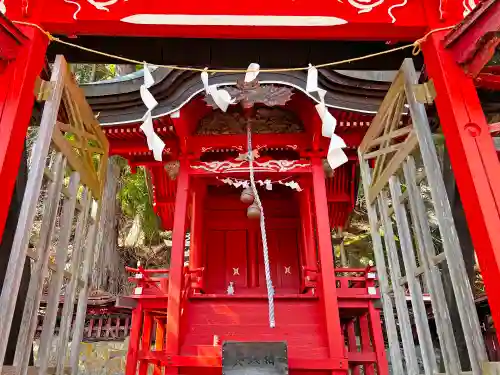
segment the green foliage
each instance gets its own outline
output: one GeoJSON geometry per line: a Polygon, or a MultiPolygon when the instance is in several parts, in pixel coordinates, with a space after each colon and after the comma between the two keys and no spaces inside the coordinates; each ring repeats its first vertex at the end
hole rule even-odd
{"type": "Polygon", "coordinates": [[[152,204],[146,181],[146,171],[142,168],[138,168],[135,174],[131,173],[130,167],[126,166],[123,170],[121,178],[121,188],[118,195],[122,211],[125,215],[132,219],[139,215],[141,222],[141,226],[144,233],[146,244],[153,245],[159,243],[160,239],[160,232],[158,218],[155,213],[152,204]]]}
{"type": "Polygon", "coordinates": [[[72,64],[72,68],[78,83],[82,84],[110,79],[116,77],[116,65],[112,64],[72,64]]]}

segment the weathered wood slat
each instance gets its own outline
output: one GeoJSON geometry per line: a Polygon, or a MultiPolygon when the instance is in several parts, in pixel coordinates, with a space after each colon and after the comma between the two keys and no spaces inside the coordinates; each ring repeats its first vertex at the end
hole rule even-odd
{"type": "Polygon", "coordinates": [[[369,160],[386,154],[393,153],[399,150],[403,147],[403,144],[399,143],[399,144],[390,145],[375,151],[371,152],[365,154],[364,157],[365,160],[369,160]]]}
{"type": "MultiPolygon", "coordinates": [[[[19,373],[20,369],[15,366],[3,366],[2,370],[1,375],[15,375],[19,373]]],[[[39,372],[39,368],[34,366],[28,366],[26,370],[26,374],[29,375],[37,375],[39,372]]],[[[55,375],[55,367],[49,367],[47,370],[46,374],[49,375],[55,375]]],[[[70,368],[65,368],[64,370],[64,374],[70,374],[70,368]]]]}
{"type": "Polygon", "coordinates": [[[439,339],[441,343],[441,351],[444,361],[446,372],[451,373],[460,373],[460,362],[452,325],[446,300],[440,272],[433,260],[435,252],[433,241],[426,210],[420,191],[417,187],[415,162],[412,157],[409,157],[403,168],[411,210],[412,219],[419,248],[421,255],[422,269],[426,279],[432,303],[433,312],[439,339]]]}
{"type": "MultiPolygon", "coordinates": [[[[413,128],[412,125],[408,125],[410,126],[403,127],[393,131],[383,136],[376,138],[370,143],[369,148],[379,145],[385,141],[389,141],[395,138],[401,137],[410,133],[413,128]]],[[[365,157],[366,159],[366,155],[365,153],[365,157]]]]}
{"type": "Polygon", "coordinates": [[[35,252],[36,258],[35,263],[33,268],[23,313],[22,321],[18,336],[14,361],[14,365],[21,372],[17,375],[25,375],[27,370],[31,348],[37,324],[38,316],[38,311],[42,294],[43,281],[44,281],[49,263],[50,247],[54,232],[57,216],[66,163],[62,154],[57,154],[52,167],[54,170],[54,180],[49,184],[48,195],[45,204],[44,215],[39,238],[35,252]]]}
{"type": "MultiPolygon", "coordinates": [[[[388,96],[373,122],[376,126],[368,131],[359,151],[362,176],[377,264],[378,273],[387,273],[383,250],[377,249],[381,246],[379,229],[383,231],[392,285],[387,287],[381,282],[385,318],[394,314],[385,301],[394,298],[406,363],[405,373],[418,375],[419,371],[414,359],[415,353],[405,292],[407,286],[412,305],[413,317],[416,325],[419,344],[422,350],[425,375],[438,374],[438,369],[419,277],[424,274],[424,282],[429,291],[445,367],[447,373],[466,374],[462,369],[444,291],[439,264],[446,261],[449,269],[454,292],[464,333],[473,374],[481,374],[481,367],[485,368],[486,355],[476,311],[457,235],[424,105],[415,99],[415,89],[420,83],[411,59],[406,59],[402,66],[388,96]],[[444,251],[436,255],[427,215],[420,189],[420,180],[426,177],[433,201],[433,207],[439,226],[444,251]],[[411,113],[412,130],[407,126],[397,130],[403,97],[407,102],[411,113]],[[417,168],[411,154],[418,146],[425,172],[417,178],[417,168]],[[375,169],[372,176],[366,158],[376,158],[375,169]],[[402,168],[404,176],[406,189],[403,194],[399,180],[402,168]],[[400,135],[408,134],[401,149],[396,142],[400,135]],[[391,193],[392,208],[389,208],[386,192],[387,184],[391,193]],[[395,215],[397,231],[393,230],[392,215],[395,215]],[[374,223],[380,213],[380,222],[374,223]],[[400,275],[403,266],[405,276],[400,275]],[[395,245],[397,236],[400,246],[395,245]],[[400,264],[399,253],[404,261],[400,264]],[[417,249],[415,253],[413,235],[417,249]],[[378,146],[378,150],[370,151],[378,146]]],[[[391,349],[400,344],[397,335],[388,334],[391,349]]],[[[392,328],[392,316],[386,324],[389,333],[392,328]]],[[[397,357],[397,353],[391,353],[391,358],[397,357]]]]}
{"type": "MultiPolygon", "coordinates": [[[[386,119],[386,123],[383,129],[383,134],[385,135],[389,134],[397,129],[399,125],[402,125],[401,118],[405,103],[405,98],[404,91],[402,90],[397,94],[397,99],[394,104],[387,112],[385,115],[386,119]]],[[[377,181],[380,175],[386,166],[387,154],[382,154],[375,162],[375,167],[373,173],[373,181],[377,181]]],[[[389,145],[390,141],[385,141],[381,144],[381,148],[385,148],[389,145]]],[[[410,133],[408,137],[412,134],[410,133]]]]}
{"type": "Polygon", "coordinates": [[[389,184],[395,215],[404,267],[406,272],[413,312],[418,337],[421,350],[425,374],[432,375],[438,370],[435,353],[429,326],[427,320],[427,315],[420,284],[418,280],[414,275],[416,270],[416,262],[409,223],[407,217],[406,209],[405,205],[400,202],[401,194],[401,186],[398,176],[391,176],[389,180],[389,184]]]}
{"type": "Polygon", "coordinates": [[[80,172],[81,176],[82,182],[90,188],[92,192],[95,197],[100,198],[100,186],[98,180],[91,170],[83,163],[79,156],[73,151],[73,147],[69,141],[67,140],[56,126],[53,136],[53,141],[58,150],[67,156],[68,162],[72,169],[80,172]]]}
{"type": "Polygon", "coordinates": [[[396,153],[391,159],[385,168],[381,171],[380,175],[372,184],[369,191],[368,200],[369,202],[373,203],[379,193],[387,183],[390,177],[400,168],[401,164],[405,159],[414,149],[418,144],[418,140],[413,131],[408,136],[403,145],[396,153]]]}
{"type": "Polygon", "coordinates": [[[385,125],[383,118],[388,111],[394,104],[397,99],[397,96],[401,91],[404,84],[404,78],[402,72],[398,72],[381,105],[367,132],[360,145],[358,149],[360,153],[364,154],[367,150],[372,141],[378,137],[383,130],[385,125]]]}
{"type": "MultiPolygon", "coordinates": [[[[48,370],[48,357],[53,337],[56,331],[60,337],[57,355],[57,374],[62,375],[67,352],[67,345],[71,331],[77,286],[82,287],[78,300],[76,316],[80,321],[75,324],[73,336],[79,338],[72,343],[71,352],[78,357],[87,303],[90,273],[96,233],[98,232],[100,207],[96,200],[101,198],[105,183],[109,144],[89,106],[82,91],[76,84],[63,57],[58,56],[54,65],[50,85],[52,90],[44,108],[37,142],[33,151],[31,168],[8,267],[0,301],[0,364],[3,363],[21,276],[26,256],[34,260],[35,265],[23,314],[23,323],[19,333],[14,367],[9,367],[8,371],[20,375],[36,372],[40,375],[45,375],[48,370]],[[43,284],[52,270],[40,341],[39,356],[40,368],[28,367],[32,341],[38,330],[38,312],[41,301],[43,284]],[[28,249],[31,232],[42,185],[44,178],[48,183],[49,189],[39,237],[33,248],[28,249]],[[55,262],[48,258],[55,226],[61,194],[64,201],[55,262]],[[60,327],[56,327],[56,316],[59,312],[61,288],[65,278],[67,280],[60,327]],[[49,151],[56,151],[56,162],[46,169],[46,161],[49,151]],[[69,245],[73,246],[71,270],[65,270],[69,245]],[[62,101],[69,124],[58,123],[62,101]],[[67,164],[71,174],[69,188],[63,185],[67,164]],[[74,238],[70,241],[75,212],[79,215],[74,238]],[[76,196],[82,184],[85,190],[81,202],[76,196]],[[66,132],[73,134],[76,141],[64,136],[66,132]],[[83,279],[80,275],[80,264],[83,258],[83,279]],[[91,226],[87,234],[85,229],[88,222],[91,226]],[[88,215],[91,204],[92,214],[88,215]],[[87,246],[82,250],[84,242],[87,246]],[[96,164],[95,157],[99,159],[96,164]]],[[[108,337],[120,335],[120,320],[116,319],[116,325],[107,330],[108,337]]],[[[123,330],[129,329],[125,323],[123,330]]]]}
{"type": "MultiPolygon", "coordinates": [[[[27,252],[27,257],[31,258],[32,259],[36,262],[39,258],[39,256],[36,251],[36,250],[29,248],[27,252]]],[[[48,262],[48,269],[52,271],[56,271],[57,269],[57,265],[53,260],[49,259],[48,262]]],[[[71,272],[65,270],[64,273],[64,277],[66,280],[70,280],[72,276],[71,272]]],[[[80,287],[83,285],[83,282],[80,278],[78,282],[80,287]]]]}
{"type": "MultiPolygon", "coordinates": [[[[392,300],[389,294],[390,290],[385,260],[383,247],[379,230],[377,225],[378,221],[378,216],[373,204],[367,203],[367,210],[373,246],[382,298],[384,317],[389,344],[389,351],[391,359],[392,370],[395,375],[404,375],[403,366],[396,323],[394,313],[394,308],[392,300]]],[[[371,181],[370,168],[367,161],[363,159],[361,152],[359,152],[360,166],[361,173],[363,180],[363,186],[366,197],[367,195],[371,181]]]]}
{"type": "Polygon", "coordinates": [[[425,168],[437,219],[441,235],[455,295],[473,372],[480,373],[480,364],[487,361],[486,353],[471,289],[465,268],[463,257],[456,255],[462,253],[445,187],[440,166],[430,130],[428,119],[426,114],[425,107],[416,100],[412,89],[418,82],[418,78],[412,59],[406,59],[403,64],[402,69],[405,79],[405,87],[415,132],[418,138],[422,159],[425,168]]]}
{"type": "Polygon", "coordinates": [[[80,181],[80,177],[78,172],[73,172],[70,177],[69,188],[72,198],[67,198],[64,203],[63,208],[63,213],[61,219],[62,226],[59,233],[59,239],[56,252],[56,258],[57,270],[52,274],[48,297],[46,313],[45,314],[43,328],[40,340],[40,345],[38,354],[39,358],[39,375],[44,375],[48,367],[50,351],[59,305],[60,294],[63,281],[64,269],[69,241],[71,234],[76,202],[78,188],[80,181]]]}
{"type": "Polygon", "coordinates": [[[413,340],[412,328],[407,305],[405,290],[396,282],[401,278],[400,263],[397,246],[395,242],[395,236],[392,225],[392,222],[388,214],[388,208],[387,197],[383,191],[377,198],[378,206],[380,210],[381,220],[383,224],[384,237],[389,265],[389,270],[392,280],[394,281],[392,285],[402,342],[403,346],[404,356],[406,363],[406,370],[408,375],[417,375],[419,371],[416,355],[415,344],[413,340]]]}
{"type": "Polygon", "coordinates": [[[18,229],[15,236],[0,298],[0,371],[3,366],[7,344],[24,265],[31,231],[26,230],[32,228],[38,199],[42,183],[46,157],[48,153],[54,125],[57,120],[64,83],[64,78],[67,71],[67,64],[62,56],[57,56],[51,76],[51,81],[54,85],[50,98],[45,102],[37,141],[33,150],[31,167],[18,221],[18,229]]]}
{"type": "Polygon", "coordinates": [[[79,272],[86,235],[87,219],[92,201],[89,189],[85,187],[82,196],[82,202],[84,209],[79,215],[75,232],[75,237],[72,255],[71,268],[72,276],[66,288],[64,298],[64,303],[62,311],[62,319],[60,326],[56,367],[56,375],[62,375],[66,358],[66,352],[68,345],[71,325],[73,318],[73,314],[75,298],[80,272],[79,272]]]}
{"type": "Polygon", "coordinates": [[[92,266],[93,262],[94,250],[98,228],[99,218],[101,206],[100,206],[94,201],[92,205],[91,216],[94,219],[88,231],[88,236],[83,265],[82,277],[85,283],[81,289],[79,294],[78,301],[77,310],[75,318],[75,328],[74,326],[71,348],[70,359],[71,375],[78,375],[78,366],[80,347],[80,343],[82,340],[85,321],[87,302],[89,292],[92,266]]]}

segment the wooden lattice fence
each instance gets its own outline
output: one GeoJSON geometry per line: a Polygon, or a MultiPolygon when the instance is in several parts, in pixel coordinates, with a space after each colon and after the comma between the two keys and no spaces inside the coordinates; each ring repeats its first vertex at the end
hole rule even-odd
{"type": "Polygon", "coordinates": [[[79,347],[83,334],[96,237],[99,229],[102,196],[105,185],[109,144],[89,106],[82,91],[75,82],[63,56],[57,56],[52,71],[50,81],[39,81],[36,90],[37,99],[44,102],[44,107],[37,139],[31,157],[31,166],[0,300],[0,369],[16,375],[25,375],[34,371],[41,375],[48,374],[49,356],[55,332],[61,294],[64,299],[59,327],[56,374],[60,375],[67,371],[67,357],[71,357],[69,365],[72,375],[78,373],[79,347]],[[7,368],[3,364],[26,256],[32,260],[32,271],[17,342],[14,365],[7,368]],[[38,351],[38,369],[29,366],[32,345],[36,334],[39,311],[44,285],[48,285],[47,301],[38,351]],[[41,199],[43,203],[42,222],[39,235],[31,236],[38,204],[41,199]],[[47,187],[47,194],[40,195],[43,186],[47,187]],[[70,356],[68,349],[71,338],[70,356]],[[73,315],[75,324],[72,330],[73,315]]]}

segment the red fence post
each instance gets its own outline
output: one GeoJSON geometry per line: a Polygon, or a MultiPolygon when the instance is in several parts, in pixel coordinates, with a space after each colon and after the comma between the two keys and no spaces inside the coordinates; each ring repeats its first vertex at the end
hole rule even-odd
{"type": "Polygon", "coordinates": [[[126,366],[125,375],[136,375],[137,371],[138,358],[138,354],[140,347],[141,331],[143,323],[143,310],[141,302],[139,302],[132,312],[132,318],[130,336],[129,340],[129,344],[126,361],[126,366]]]}
{"type": "Polygon", "coordinates": [[[31,118],[34,101],[34,92],[35,82],[44,65],[46,49],[48,44],[48,37],[40,31],[29,26],[20,28],[29,39],[21,48],[15,60],[9,63],[0,74],[0,179],[1,183],[0,206],[0,240],[2,236],[16,179],[27,130],[31,118]]]}
{"type": "MultiPolygon", "coordinates": [[[[180,161],[180,167],[179,174],[177,178],[177,185],[175,207],[175,214],[172,235],[172,243],[170,267],[167,317],[166,334],[166,352],[170,355],[177,355],[179,351],[181,308],[181,299],[183,280],[186,221],[187,208],[189,196],[189,173],[190,163],[184,156],[180,161]]],[[[167,367],[164,374],[173,374],[178,373],[178,368],[171,367],[167,367]]]]}
{"type": "Polygon", "coordinates": [[[316,157],[311,158],[312,166],[313,196],[316,214],[316,220],[318,243],[318,252],[321,268],[321,273],[322,299],[324,302],[327,338],[330,352],[330,357],[343,361],[346,365],[344,370],[333,371],[332,374],[348,374],[347,362],[344,357],[345,350],[344,339],[341,328],[337,295],[336,280],[334,268],[334,262],[330,227],[328,219],[328,209],[324,170],[322,159],[316,157]]]}
{"type": "Polygon", "coordinates": [[[500,294],[496,291],[500,273],[500,164],[478,96],[473,80],[467,76],[454,60],[452,55],[442,46],[443,32],[430,35],[422,46],[428,73],[436,88],[437,96],[435,100],[447,147],[474,245],[481,268],[494,321],[500,325],[500,294]]]}

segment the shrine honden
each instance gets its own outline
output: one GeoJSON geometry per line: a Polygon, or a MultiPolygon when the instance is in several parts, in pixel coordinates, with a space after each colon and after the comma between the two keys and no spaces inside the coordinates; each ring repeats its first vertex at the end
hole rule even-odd
{"type": "Polygon", "coordinates": [[[500,269],[497,253],[500,247],[499,166],[495,142],[499,109],[497,53],[500,12],[499,1],[333,1],[322,3],[283,0],[243,4],[220,1],[210,4],[199,2],[56,0],[0,0],[0,179],[0,232],[5,250],[3,285],[0,300],[0,373],[79,374],[81,340],[129,337],[124,374],[297,374],[367,374],[494,374],[499,369],[485,343],[469,277],[471,257],[477,256],[493,322],[500,321],[500,296],[496,291],[500,269]],[[163,230],[172,231],[171,261],[162,268],[128,266],[130,293],[110,298],[117,306],[98,309],[86,306],[98,279],[106,286],[118,272],[104,250],[107,234],[114,230],[108,207],[115,200],[117,176],[107,158],[116,156],[126,159],[132,171],[143,167],[148,173],[152,203],[163,230]],[[361,198],[365,203],[374,261],[361,268],[350,267],[342,234],[361,198]],[[78,62],[137,64],[141,70],[117,78],[78,86],[69,64],[78,62]],[[29,161],[29,171],[18,166],[31,115],[40,127],[29,161]],[[448,173],[435,148],[441,133],[452,165],[448,173]],[[44,202],[41,229],[32,237],[38,201],[44,202]],[[34,362],[31,348],[35,338],[40,342],[34,362]],[[54,339],[58,343],[55,358],[49,352],[54,339]]]}

